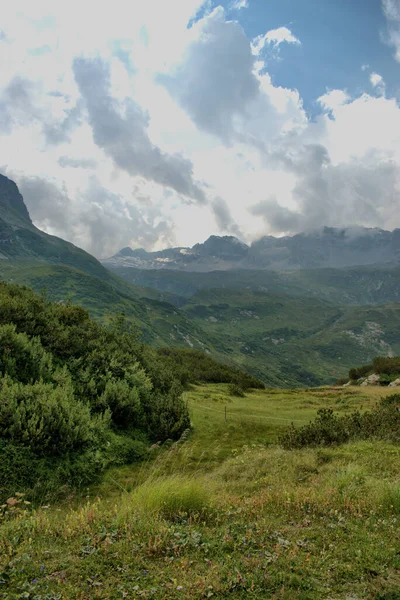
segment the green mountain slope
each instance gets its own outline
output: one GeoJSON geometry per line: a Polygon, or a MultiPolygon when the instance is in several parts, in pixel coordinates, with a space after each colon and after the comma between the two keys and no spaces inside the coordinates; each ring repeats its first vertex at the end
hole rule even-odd
{"type": "Polygon", "coordinates": [[[0,278],[9,282],[27,285],[37,291],[45,290],[50,300],[70,300],[85,307],[99,320],[106,321],[118,312],[123,312],[128,320],[135,323],[142,332],[143,340],[157,346],[173,345],[201,349],[209,349],[203,332],[173,306],[165,301],[166,294],[132,285],[105,268],[94,257],[70,243],[41,231],[32,224],[27,209],[15,183],[0,174],[0,278]]]}
{"type": "Polygon", "coordinates": [[[38,292],[45,293],[50,300],[57,301],[69,300],[89,310],[90,314],[100,322],[106,322],[118,313],[124,313],[128,321],[135,324],[142,333],[142,340],[157,347],[172,345],[179,347],[202,349],[212,349],[203,331],[185,315],[172,305],[157,298],[157,293],[147,292],[154,298],[140,297],[146,290],[130,286],[117,278],[106,281],[77,269],[61,265],[44,264],[38,261],[0,261],[0,279],[7,282],[27,286],[38,292]]]}
{"type": "Polygon", "coordinates": [[[332,382],[345,375],[355,360],[363,364],[379,354],[398,354],[400,350],[400,304],[352,307],[330,303],[321,299],[271,294],[249,290],[238,291],[228,290],[210,290],[194,295],[183,309],[197,325],[208,334],[213,346],[219,354],[229,356],[237,364],[263,379],[267,384],[280,386],[319,385],[332,382]]]}
{"type": "Polygon", "coordinates": [[[377,304],[400,301],[400,268],[370,267],[355,267],[340,269],[318,269],[288,272],[266,271],[216,271],[208,273],[196,273],[167,270],[144,270],[122,267],[111,267],[113,272],[128,281],[136,285],[151,287],[161,292],[170,294],[170,300],[179,306],[185,302],[183,298],[189,298],[200,291],[216,288],[237,289],[247,289],[299,296],[315,297],[343,304],[377,304]]]}

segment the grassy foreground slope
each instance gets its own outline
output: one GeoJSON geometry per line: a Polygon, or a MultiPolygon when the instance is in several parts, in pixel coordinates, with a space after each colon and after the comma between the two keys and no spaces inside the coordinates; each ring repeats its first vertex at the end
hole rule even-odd
{"type": "Polygon", "coordinates": [[[4,598],[95,599],[264,598],[312,600],[367,599],[397,599],[400,594],[399,520],[400,516],[400,447],[386,442],[358,442],[336,447],[288,451],[274,444],[287,419],[301,423],[315,416],[318,407],[332,407],[343,415],[357,407],[370,408],[387,389],[354,388],[283,391],[270,390],[248,393],[244,399],[232,399],[225,384],[194,387],[186,396],[194,429],[190,437],[156,450],[152,461],[142,466],[113,469],[102,486],[88,490],[86,498],[74,498],[69,504],[33,509],[20,503],[6,509],[0,527],[0,579],[4,598]]]}

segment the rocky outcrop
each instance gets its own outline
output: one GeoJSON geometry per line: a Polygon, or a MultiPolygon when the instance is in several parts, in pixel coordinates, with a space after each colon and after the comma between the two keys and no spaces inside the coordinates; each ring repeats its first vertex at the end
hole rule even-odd
{"type": "Polygon", "coordinates": [[[390,387],[400,387],[400,378],[397,378],[397,379],[390,383],[389,386],[390,387]]]}
{"type": "Polygon", "coordinates": [[[380,376],[379,375],[374,373],[375,374],[372,374],[362,381],[361,386],[368,386],[379,385],[380,380],[380,376]]]}

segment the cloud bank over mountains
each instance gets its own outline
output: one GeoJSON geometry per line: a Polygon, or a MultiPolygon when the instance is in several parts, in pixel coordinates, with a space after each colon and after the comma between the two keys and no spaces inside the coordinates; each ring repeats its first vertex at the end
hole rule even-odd
{"type": "MultiPolygon", "coordinates": [[[[235,235],[248,242],[266,233],[286,234],[314,228],[355,224],[388,228],[400,227],[400,109],[396,98],[388,96],[383,76],[365,66],[365,88],[352,98],[345,89],[329,89],[314,102],[321,112],[312,119],[304,108],[300,91],[275,85],[268,71],[269,60],[283,60],[280,49],[289,46],[296,52],[306,43],[288,23],[249,39],[240,21],[252,3],[243,1],[224,6],[200,0],[172,0],[165,4],[155,0],[131,5],[121,0],[106,6],[91,1],[70,3],[68,8],[43,0],[33,4],[17,0],[13,9],[6,7],[0,38],[0,171],[17,181],[35,224],[47,231],[65,238],[100,257],[108,256],[124,246],[158,249],[170,245],[190,246],[214,233],[235,235]]],[[[383,43],[388,44],[395,60],[400,61],[400,3],[396,0],[381,0],[388,27],[383,43]]]]}

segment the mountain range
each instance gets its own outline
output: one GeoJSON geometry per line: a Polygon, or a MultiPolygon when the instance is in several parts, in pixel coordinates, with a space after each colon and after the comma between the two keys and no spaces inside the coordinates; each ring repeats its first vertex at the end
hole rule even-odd
{"type": "Polygon", "coordinates": [[[376,229],[330,229],[284,238],[263,238],[249,247],[233,237],[213,236],[203,244],[151,253],[127,248],[102,264],[92,256],[68,242],[40,231],[33,223],[16,184],[0,175],[0,279],[41,290],[52,300],[67,300],[82,305],[99,321],[108,322],[113,315],[121,313],[142,332],[143,341],[157,347],[170,346],[201,349],[223,362],[239,366],[261,378],[269,386],[308,386],[329,383],[342,376],[355,364],[369,363],[377,354],[390,355],[400,354],[400,296],[399,231],[389,232],[376,229]]]}
{"type": "Polygon", "coordinates": [[[105,266],[116,267],[132,267],[142,269],[164,269],[197,272],[238,269],[276,270],[280,271],[321,268],[342,268],[357,265],[381,265],[394,266],[400,264],[400,229],[396,229],[392,232],[376,228],[351,227],[347,228],[324,227],[323,230],[282,237],[265,236],[248,246],[233,236],[212,236],[203,243],[196,244],[191,248],[183,247],[171,248],[156,252],[148,252],[143,249],[122,248],[116,255],[102,261],[105,266]]]}

